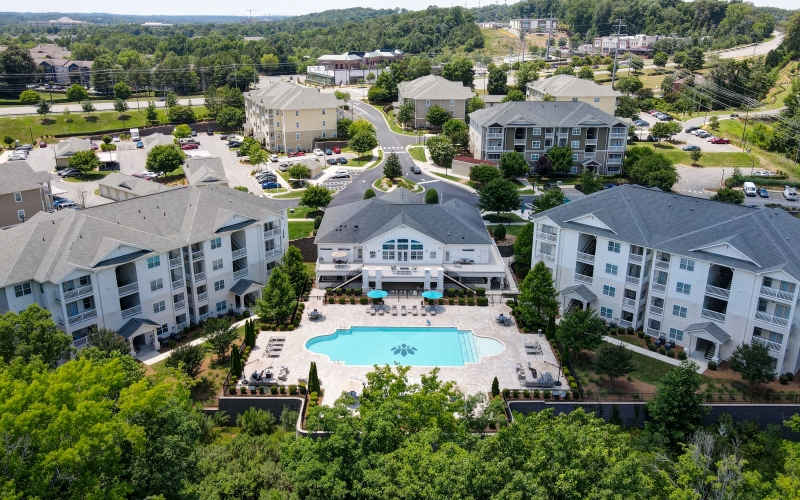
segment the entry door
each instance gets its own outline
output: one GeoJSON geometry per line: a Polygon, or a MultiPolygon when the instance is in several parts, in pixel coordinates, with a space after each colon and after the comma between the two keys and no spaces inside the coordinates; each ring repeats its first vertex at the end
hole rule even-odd
{"type": "Polygon", "coordinates": [[[407,261],[408,259],[408,251],[398,251],[398,261],[403,262],[407,261]]]}

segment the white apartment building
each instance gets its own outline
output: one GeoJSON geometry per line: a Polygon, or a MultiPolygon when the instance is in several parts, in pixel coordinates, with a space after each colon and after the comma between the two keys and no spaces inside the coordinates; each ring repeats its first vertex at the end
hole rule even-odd
{"type": "Polygon", "coordinates": [[[562,314],[571,308],[591,306],[604,318],[621,326],[641,328],[650,336],[673,340],[684,348],[691,359],[725,360],[740,343],[758,343],[767,346],[775,360],[777,373],[796,372],[799,367],[797,333],[800,316],[797,311],[800,252],[800,221],[781,209],[751,208],[628,185],[596,193],[536,215],[532,264],[543,261],[553,274],[562,314]]]}
{"type": "Polygon", "coordinates": [[[556,18],[530,19],[524,18],[522,19],[511,19],[509,24],[510,28],[518,32],[521,29],[529,33],[546,33],[549,31],[558,31],[558,19],[556,18]]]}
{"type": "Polygon", "coordinates": [[[81,210],[64,210],[53,213],[40,212],[24,223],[0,233],[0,246],[4,251],[4,259],[0,260],[0,312],[20,312],[34,302],[48,309],[59,328],[72,337],[75,347],[83,347],[88,332],[95,327],[113,329],[129,341],[133,350],[160,348],[159,338],[189,325],[232,310],[241,311],[256,300],[271,271],[282,259],[288,235],[286,210],[271,200],[220,186],[189,186],[81,210]]]}

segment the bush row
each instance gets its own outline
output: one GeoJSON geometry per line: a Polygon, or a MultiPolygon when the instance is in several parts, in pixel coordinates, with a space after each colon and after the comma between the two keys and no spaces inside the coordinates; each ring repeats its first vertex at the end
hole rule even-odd
{"type": "Polygon", "coordinates": [[[730,177],[724,181],[727,188],[740,187],[746,182],[752,182],[759,187],[783,187],[787,185],[796,188],[800,188],[800,182],[777,178],[773,177],[769,178],[766,177],[746,176],[740,177],[730,177]]]}
{"type": "MultiPolygon", "coordinates": [[[[553,398],[558,400],[559,395],[555,395],[549,390],[545,390],[533,389],[533,391],[506,388],[501,391],[505,400],[516,399],[537,399],[541,398],[547,400],[553,398]]],[[[569,399],[570,395],[574,399],[580,399],[580,395],[576,383],[570,383],[571,392],[567,391],[564,399],[569,399]]]]}
{"type": "Polygon", "coordinates": [[[249,394],[253,395],[256,394],[263,395],[268,392],[272,395],[288,395],[293,396],[306,394],[306,387],[304,386],[291,385],[287,386],[282,385],[280,386],[275,385],[267,387],[261,386],[249,389],[245,386],[237,387],[233,385],[230,389],[230,394],[234,395],[239,394],[244,395],[249,394]]]}

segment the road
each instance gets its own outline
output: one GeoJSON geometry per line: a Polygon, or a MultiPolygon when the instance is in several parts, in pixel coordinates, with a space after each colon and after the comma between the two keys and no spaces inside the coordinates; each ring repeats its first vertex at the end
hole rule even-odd
{"type": "MultiPolygon", "coordinates": [[[[0,116],[32,115],[36,114],[36,106],[11,106],[9,107],[0,107],[0,116]]],[[[80,103],[71,103],[67,104],[53,104],[50,114],[59,114],[63,113],[64,109],[69,108],[71,113],[82,113],[80,103]]],[[[107,103],[98,103],[94,104],[97,111],[109,111],[114,110],[114,103],[109,102],[107,103]]],[[[137,110],[137,99],[127,100],[129,111],[137,110]]],[[[147,105],[147,99],[140,98],[138,107],[142,110],[146,109],[147,105]]],[[[189,103],[191,99],[179,99],[178,104],[185,105],[189,103]]],[[[156,101],[156,108],[164,108],[166,104],[162,101],[156,101]]],[[[193,104],[202,104],[202,101],[195,100],[193,104]]]]}
{"type": "Polygon", "coordinates": [[[754,55],[766,55],[769,51],[778,47],[784,38],[784,34],[778,32],[774,32],[775,37],[771,40],[757,44],[753,44],[723,51],[715,52],[722,58],[744,58],[751,57],[754,55]]]}

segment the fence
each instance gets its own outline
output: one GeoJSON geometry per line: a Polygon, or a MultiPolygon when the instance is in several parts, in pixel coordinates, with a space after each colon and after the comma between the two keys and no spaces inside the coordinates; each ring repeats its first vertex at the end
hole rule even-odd
{"type": "MultiPolygon", "coordinates": [[[[712,393],[703,395],[705,402],[709,404],[741,404],[745,403],[774,405],[783,404],[791,405],[800,404],[800,395],[782,395],[778,394],[756,395],[721,393],[712,393]]],[[[653,399],[654,393],[635,392],[631,393],[603,394],[598,394],[590,390],[580,389],[580,400],[584,402],[638,402],[647,401],[653,399]]]]}

